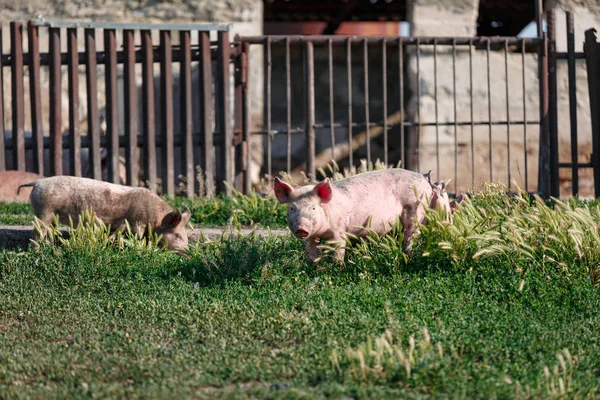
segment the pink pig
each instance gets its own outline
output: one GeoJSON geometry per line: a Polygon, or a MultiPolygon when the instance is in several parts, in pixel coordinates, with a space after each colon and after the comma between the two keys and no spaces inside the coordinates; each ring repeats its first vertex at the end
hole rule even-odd
{"type": "Polygon", "coordinates": [[[275,177],[274,191],[279,202],[288,204],[288,226],[295,236],[305,240],[307,256],[310,261],[315,261],[319,255],[318,244],[325,240],[335,241],[338,246],[334,254],[335,259],[343,262],[345,251],[345,237],[347,233],[362,237],[367,236],[369,226],[380,235],[388,234],[399,217],[403,227],[404,237],[403,247],[408,254],[411,250],[413,237],[418,231],[417,221],[424,221],[425,211],[422,203],[428,202],[430,208],[442,207],[450,215],[451,209],[443,181],[431,183],[430,174],[422,174],[402,169],[388,169],[364,173],[331,183],[328,178],[315,185],[308,185],[296,189],[275,177]]]}

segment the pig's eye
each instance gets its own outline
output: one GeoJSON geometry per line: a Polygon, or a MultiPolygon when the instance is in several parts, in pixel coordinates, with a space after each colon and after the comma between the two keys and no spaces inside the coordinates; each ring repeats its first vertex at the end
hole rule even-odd
{"type": "Polygon", "coordinates": [[[289,211],[294,211],[295,207],[291,205],[289,207],[289,211]]]}
{"type": "Polygon", "coordinates": [[[312,207],[312,211],[315,211],[316,209],[316,207],[312,207]]]}

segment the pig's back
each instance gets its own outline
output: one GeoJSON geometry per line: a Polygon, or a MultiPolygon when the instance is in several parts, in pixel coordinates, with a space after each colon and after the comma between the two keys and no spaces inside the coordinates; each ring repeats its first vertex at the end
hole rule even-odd
{"type": "Polygon", "coordinates": [[[357,175],[335,182],[334,187],[342,191],[354,201],[380,200],[391,199],[402,202],[415,202],[414,188],[420,196],[430,188],[430,186],[425,177],[420,173],[398,168],[391,169],[373,171],[357,175]]]}

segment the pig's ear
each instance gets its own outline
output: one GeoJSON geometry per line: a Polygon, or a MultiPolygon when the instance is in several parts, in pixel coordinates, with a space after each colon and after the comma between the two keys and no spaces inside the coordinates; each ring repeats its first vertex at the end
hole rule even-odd
{"type": "Polygon", "coordinates": [[[185,224],[188,222],[191,216],[191,212],[189,208],[186,205],[182,211],[181,213],[183,222],[185,224]]]}
{"type": "Polygon", "coordinates": [[[329,178],[324,178],[326,179],[322,181],[317,184],[314,188],[315,193],[321,201],[322,203],[326,204],[331,200],[332,196],[332,186],[330,181],[329,178]]]}
{"type": "Polygon", "coordinates": [[[182,214],[179,210],[175,210],[165,215],[161,223],[161,226],[166,229],[170,229],[174,228],[181,223],[182,219],[182,214]]]}
{"type": "Polygon", "coordinates": [[[294,190],[290,185],[276,177],[275,176],[274,183],[274,191],[276,197],[280,203],[288,203],[293,195],[294,190]]]}

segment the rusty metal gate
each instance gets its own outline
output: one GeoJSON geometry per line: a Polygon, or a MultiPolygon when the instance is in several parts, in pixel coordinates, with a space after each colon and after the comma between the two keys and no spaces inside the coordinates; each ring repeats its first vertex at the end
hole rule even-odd
{"type": "MultiPolygon", "coordinates": [[[[241,141],[246,143],[256,137],[264,138],[264,158],[263,172],[267,182],[281,171],[301,180],[297,172],[305,172],[310,180],[320,179],[316,173],[334,160],[342,167],[353,168],[363,157],[369,165],[377,159],[387,164],[400,164],[405,168],[422,171],[432,170],[441,179],[452,178],[451,188],[455,192],[465,190],[482,181],[501,181],[514,190],[514,181],[525,190],[550,194],[552,158],[548,113],[549,104],[548,77],[548,38],[542,30],[541,2],[537,1],[538,38],[496,37],[452,38],[434,37],[278,36],[237,37],[234,41],[240,52],[239,102],[236,106],[236,129],[242,131],[241,141]],[[255,49],[262,51],[264,60],[263,115],[250,115],[249,55],[255,49]]],[[[237,186],[248,192],[250,185],[243,168],[238,168],[237,186]]],[[[237,154],[238,165],[249,165],[251,154],[247,146],[237,154]]]]}
{"type": "MultiPolygon", "coordinates": [[[[0,132],[4,132],[4,140],[0,140],[0,169],[28,170],[45,175],[71,174],[133,185],[144,183],[156,190],[156,183],[161,180],[163,194],[175,195],[177,175],[183,176],[189,195],[197,191],[194,186],[197,176],[196,166],[200,167],[204,175],[215,180],[218,192],[227,192],[228,171],[232,170],[231,148],[232,136],[229,107],[232,54],[227,24],[161,24],[77,23],[34,20],[27,24],[28,52],[23,50],[23,23],[10,22],[10,52],[5,54],[1,47],[4,30],[0,26],[0,132]],[[105,95],[105,128],[101,124],[99,93],[105,95]],[[85,70],[85,95],[80,97],[79,76],[85,70]],[[61,102],[66,97],[68,102],[68,116],[62,115],[61,102]],[[4,76],[10,74],[10,90],[4,90],[4,76]],[[30,119],[26,121],[25,105],[30,105],[30,119]],[[27,77],[29,81],[29,97],[23,79],[27,77]],[[49,123],[49,135],[44,135],[44,124],[49,123]],[[5,120],[10,120],[11,131],[5,129],[5,120]],[[160,65],[159,74],[155,73],[155,63],[160,65]],[[68,84],[63,81],[65,65],[68,84]],[[174,96],[174,87],[179,89],[179,96],[174,96]],[[9,103],[11,112],[4,115],[9,103]],[[67,96],[62,93],[67,85],[67,96]],[[211,33],[217,38],[211,42],[211,33]],[[83,118],[85,127],[79,126],[83,118]]],[[[206,188],[204,195],[214,195],[214,189],[206,188]]]]}

